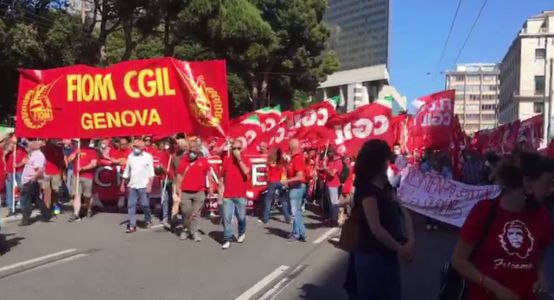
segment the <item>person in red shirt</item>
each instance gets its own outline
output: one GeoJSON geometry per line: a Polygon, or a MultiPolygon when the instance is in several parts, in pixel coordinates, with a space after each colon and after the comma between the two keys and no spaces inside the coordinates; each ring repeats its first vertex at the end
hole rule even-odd
{"type": "MultiPolygon", "coordinates": [[[[120,175],[124,172],[127,160],[129,155],[133,152],[129,144],[129,139],[126,137],[121,137],[119,140],[119,147],[110,151],[110,160],[118,167],[120,175]]],[[[125,201],[126,197],[125,193],[121,193],[118,198],[118,209],[123,210],[125,206],[125,201]]]]}
{"type": "Polygon", "coordinates": [[[267,191],[264,197],[264,208],[261,221],[264,224],[268,224],[271,210],[276,192],[279,193],[279,198],[281,203],[281,207],[286,223],[290,223],[291,222],[288,204],[285,198],[285,191],[282,183],[281,182],[285,172],[282,159],[282,151],[278,148],[274,148],[270,153],[268,157],[267,170],[267,191]]]}
{"type": "Polygon", "coordinates": [[[348,214],[347,212],[350,210],[352,203],[352,199],[354,191],[354,181],[355,177],[354,172],[354,161],[348,157],[345,157],[344,161],[345,165],[349,167],[349,172],[348,176],[342,185],[341,191],[341,195],[339,201],[340,205],[339,210],[339,217],[338,221],[339,225],[345,224],[344,223],[347,218],[348,214]]]}
{"type": "Polygon", "coordinates": [[[98,162],[98,150],[93,148],[89,147],[90,139],[82,139],[80,148],[75,149],[73,153],[68,158],[68,163],[74,163],[74,173],[71,193],[73,198],[73,215],[70,217],[69,222],[73,222],[80,221],[81,204],[83,203],[86,209],[86,213],[89,218],[92,216],[92,202],[91,204],[94,172],[98,162]],[[77,180],[77,174],[79,174],[79,180],[77,180]]]}
{"type": "Polygon", "coordinates": [[[50,209],[52,205],[57,205],[62,186],[62,172],[64,168],[64,156],[62,147],[58,145],[55,140],[47,140],[46,145],[41,148],[46,160],[44,176],[42,180],[42,184],[44,203],[47,209],[50,209]]]}
{"type": "Polygon", "coordinates": [[[469,214],[460,232],[460,236],[453,255],[452,262],[454,267],[469,283],[466,300],[493,300],[497,299],[526,300],[539,299],[542,293],[546,292],[543,257],[546,248],[551,240],[552,221],[546,208],[538,203],[526,193],[529,179],[524,176],[521,168],[510,162],[505,162],[498,169],[497,182],[502,188],[502,195],[497,200],[484,200],[475,205],[469,214]]]}
{"type": "Polygon", "coordinates": [[[232,142],[231,147],[231,154],[225,157],[222,162],[220,184],[218,191],[219,195],[219,201],[223,208],[223,228],[224,228],[222,249],[229,249],[233,234],[231,227],[233,215],[236,216],[238,223],[238,234],[237,243],[243,243],[245,239],[246,225],[246,205],[247,207],[246,190],[250,187],[251,167],[249,160],[242,153],[244,146],[241,140],[237,139],[232,142]]]}
{"type": "Polygon", "coordinates": [[[181,199],[180,203],[180,207],[183,220],[183,230],[180,234],[180,239],[185,240],[189,237],[195,241],[200,243],[201,239],[198,230],[200,217],[206,196],[207,191],[210,195],[212,192],[207,179],[210,174],[210,165],[206,157],[202,157],[201,145],[199,139],[189,140],[189,149],[188,154],[181,159],[177,171],[177,176],[175,185],[181,187],[175,191],[175,196],[181,199]]]}
{"type": "Polygon", "coordinates": [[[342,162],[340,157],[336,154],[334,149],[329,149],[328,154],[328,160],[324,162],[323,167],[319,170],[325,172],[326,177],[325,179],[327,187],[329,198],[329,213],[327,217],[327,223],[332,225],[336,225],[338,220],[339,208],[339,191],[340,181],[339,176],[342,170],[342,162]]]}
{"type": "Polygon", "coordinates": [[[6,204],[9,209],[8,217],[15,215],[16,212],[15,207],[15,198],[14,191],[17,187],[21,187],[21,178],[24,167],[28,160],[28,155],[25,149],[17,145],[17,138],[14,133],[10,134],[3,153],[3,157],[6,173],[5,181],[6,197],[6,204]]]}
{"type": "Polygon", "coordinates": [[[290,239],[306,242],[306,231],[303,218],[302,208],[302,204],[306,189],[305,164],[305,159],[300,146],[300,142],[296,139],[291,139],[289,143],[289,150],[291,155],[290,162],[287,169],[287,179],[283,181],[283,184],[289,188],[289,198],[293,220],[292,229],[290,239]]]}

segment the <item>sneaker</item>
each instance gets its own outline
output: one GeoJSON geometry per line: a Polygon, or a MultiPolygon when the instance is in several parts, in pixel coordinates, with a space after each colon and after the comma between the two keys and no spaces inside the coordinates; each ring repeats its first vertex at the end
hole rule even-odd
{"type": "Polygon", "coordinates": [[[294,243],[294,242],[298,241],[298,238],[292,235],[291,234],[288,238],[288,242],[290,243],[294,243]]]}
{"type": "Polygon", "coordinates": [[[217,217],[215,213],[212,211],[210,211],[209,214],[209,218],[213,218],[217,217]]]}
{"type": "Polygon", "coordinates": [[[179,237],[180,240],[186,240],[188,237],[188,233],[183,230],[180,234],[179,237]]]}
{"type": "Polygon", "coordinates": [[[242,234],[238,237],[237,242],[239,243],[243,243],[245,240],[245,236],[246,238],[245,234],[242,234]]]}
{"type": "Polygon", "coordinates": [[[72,214],[68,220],[68,222],[74,223],[72,222],[77,222],[81,221],[81,218],[78,216],[74,214],[72,214]]]}
{"type": "Polygon", "coordinates": [[[229,249],[230,245],[230,242],[229,241],[225,242],[222,246],[222,249],[227,250],[225,249],[229,249]]]}
{"type": "Polygon", "coordinates": [[[169,220],[163,220],[162,223],[163,228],[166,230],[171,230],[171,224],[167,221],[169,220]]]}
{"type": "Polygon", "coordinates": [[[136,227],[134,226],[128,226],[126,232],[126,233],[130,234],[128,233],[132,233],[136,232],[136,227]]]}
{"type": "Polygon", "coordinates": [[[152,222],[148,221],[145,221],[145,229],[151,229],[152,227],[152,222]]]}
{"type": "Polygon", "coordinates": [[[200,242],[202,239],[198,233],[194,233],[192,236],[192,239],[196,242],[200,242]]]}
{"type": "Polygon", "coordinates": [[[306,243],[307,241],[306,237],[302,236],[297,240],[304,243],[306,243]]]}

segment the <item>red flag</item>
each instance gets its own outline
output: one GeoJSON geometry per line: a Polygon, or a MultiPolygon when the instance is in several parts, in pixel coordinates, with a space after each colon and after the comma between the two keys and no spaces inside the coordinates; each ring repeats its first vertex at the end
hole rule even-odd
{"type": "Polygon", "coordinates": [[[257,114],[252,114],[243,120],[239,123],[233,125],[230,129],[229,133],[229,137],[236,139],[242,139],[248,147],[247,146],[247,151],[251,151],[256,148],[257,138],[261,135],[262,131],[260,123],[257,114]]]}
{"type": "Polygon", "coordinates": [[[329,120],[328,126],[333,129],[331,136],[331,144],[338,147],[339,151],[343,151],[349,155],[356,156],[363,143],[371,139],[381,139],[392,145],[394,141],[394,135],[390,125],[391,109],[379,104],[372,103],[361,107],[347,114],[337,115],[333,118],[329,120]]]}
{"type": "Polygon", "coordinates": [[[453,111],[455,95],[455,90],[448,90],[429,95],[418,99],[423,104],[419,109],[414,121],[412,134],[414,135],[415,141],[415,147],[419,149],[427,148],[438,149],[448,149],[450,141],[452,127],[453,111]]]}

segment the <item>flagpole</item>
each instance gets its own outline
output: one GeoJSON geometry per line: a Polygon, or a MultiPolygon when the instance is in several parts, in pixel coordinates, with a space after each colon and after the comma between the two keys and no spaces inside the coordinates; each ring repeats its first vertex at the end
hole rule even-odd
{"type": "MultiPolygon", "coordinates": [[[[80,177],[80,159],[81,143],[81,139],[79,138],[77,142],[77,148],[76,165],[74,170],[77,170],[75,185],[75,197],[77,197],[73,200],[76,201],[78,198],[80,202],[82,199],[79,189],[80,177]]],[[[80,207],[82,207],[83,203],[81,201],[80,203],[80,207]]],[[[79,216],[80,212],[76,212],[77,216],[79,216]]]]}
{"type": "Polygon", "coordinates": [[[166,173],[163,182],[162,197],[161,202],[162,206],[165,200],[166,200],[165,197],[167,185],[168,178],[170,166],[171,166],[171,162],[173,157],[171,156],[170,156],[166,170],[166,173]]]}
{"type": "Polygon", "coordinates": [[[16,195],[15,193],[17,185],[16,176],[16,165],[17,141],[14,145],[12,158],[13,160],[13,162],[12,167],[13,165],[12,174],[12,183],[13,181],[12,188],[12,208],[11,206],[12,213],[15,213],[15,209],[16,195]]]}

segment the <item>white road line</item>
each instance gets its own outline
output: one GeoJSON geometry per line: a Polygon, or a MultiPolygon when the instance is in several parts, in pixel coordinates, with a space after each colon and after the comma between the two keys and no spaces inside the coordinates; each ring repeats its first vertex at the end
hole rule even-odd
{"type": "Polygon", "coordinates": [[[270,283],[283,273],[289,269],[289,266],[282,265],[265,277],[253,286],[238,297],[234,300],[248,300],[270,283]]]}
{"type": "Polygon", "coordinates": [[[3,272],[13,269],[32,264],[52,258],[59,256],[60,256],[71,253],[77,251],[77,249],[68,249],[40,257],[17,263],[0,268],[0,273],[3,272]]]}
{"type": "Polygon", "coordinates": [[[315,244],[319,244],[328,239],[331,235],[337,231],[337,228],[332,228],[330,229],[313,242],[315,244]]]}
{"type": "MultiPolygon", "coordinates": [[[[286,276],[277,283],[274,287],[269,290],[258,299],[259,300],[272,300],[274,299],[284,290],[292,283],[294,278],[290,278],[290,276],[286,276]]],[[[299,265],[289,274],[295,274],[300,271],[301,268],[306,267],[303,265],[299,265]]]]}
{"type": "Polygon", "coordinates": [[[87,256],[87,254],[80,253],[75,255],[64,258],[60,260],[52,261],[52,262],[41,265],[35,268],[33,268],[17,274],[15,275],[20,275],[35,271],[46,268],[61,264],[67,262],[71,261],[87,256]]]}
{"type": "Polygon", "coordinates": [[[149,228],[151,229],[156,229],[161,228],[165,225],[161,224],[156,224],[158,225],[154,225],[149,228]]]}

